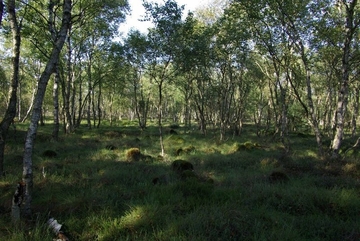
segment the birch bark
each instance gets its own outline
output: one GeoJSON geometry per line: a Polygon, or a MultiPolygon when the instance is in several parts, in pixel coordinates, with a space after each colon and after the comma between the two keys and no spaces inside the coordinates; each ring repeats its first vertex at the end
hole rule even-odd
{"type": "Polygon", "coordinates": [[[351,49],[351,44],[353,40],[356,30],[360,23],[359,19],[355,20],[355,8],[357,5],[357,0],[354,0],[348,3],[347,1],[343,0],[341,1],[345,8],[346,12],[345,33],[345,37],[343,46],[342,61],[342,75],[340,83],[340,87],[338,93],[338,97],[337,106],[335,114],[335,122],[336,128],[334,137],[332,143],[332,158],[336,158],[339,156],[339,152],[341,145],[344,133],[345,119],[345,115],[347,110],[349,90],[349,76],[351,69],[350,61],[351,49]]]}
{"type": "Polygon", "coordinates": [[[54,44],[49,58],[45,68],[40,77],[38,84],[38,88],[34,102],[34,106],[29,127],[26,138],[25,142],[23,162],[23,180],[26,186],[25,191],[24,199],[23,210],[25,216],[31,216],[31,206],[32,194],[33,182],[32,159],[33,148],[39,121],[41,114],[41,110],[46,88],[51,75],[54,71],[59,59],[59,55],[64,44],[70,24],[71,20],[72,0],[64,0],[63,6],[62,21],[60,29],[57,34],[57,38],[54,44]]]}
{"type": "MultiPolygon", "coordinates": [[[[13,40],[12,61],[12,69],[11,84],[9,94],[9,99],[7,109],[5,115],[0,124],[0,176],[3,175],[4,169],[3,165],[4,161],[4,154],[6,139],[8,132],[8,130],[16,115],[17,97],[17,92],[19,80],[19,72],[20,52],[21,38],[20,31],[21,27],[17,19],[15,7],[15,0],[9,0],[7,3],[7,8],[9,16],[12,35],[13,40]]],[[[4,6],[0,6],[1,8],[4,6]]]]}

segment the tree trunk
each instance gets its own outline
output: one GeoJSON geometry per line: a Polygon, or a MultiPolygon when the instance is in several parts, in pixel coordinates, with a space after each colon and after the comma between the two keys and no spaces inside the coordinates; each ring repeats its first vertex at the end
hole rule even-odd
{"type": "Polygon", "coordinates": [[[91,66],[91,60],[92,62],[91,52],[89,55],[88,72],[88,94],[87,111],[87,124],[89,129],[91,129],[92,128],[91,123],[91,107],[93,100],[93,87],[92,83],[91,66]]]}
{"type": "Polygon", "coordinates": [[[51,75],[53,72],[58,62],[60,52],[64,44],[71,21],[72,0],[64,0],[62,22],[61,26],[57,39],[54,43],[52,51],[50,55],[47,63],[44,70],[41,75],[38,85],[38,90],[35,97],[34,106],[29,127],[26,138],[25,142],[23,162],[23,180],[26,186],[25,190],[24,199],[24,204],[23,208],[25,216],[31,216],[31,205],[32,195],[33,181],[32,160],[32,156],[34,144],[35,139],[38,126],[38,122],[40,118],[42,105],[47,85],[51,75]]]}
{"type": "Polygon", "coordinates": [[[31,102],[29,107],[25,115],[21,120],[20,122],[24,123],[31,113],[31,112],[33,108],[35,98],[38,85],[38,84],[36,81],[35,88],[34,86],[32,95],[31,99],[31,102]]]}
{"type": "Polygon", "coordinates": [[[2,20],[4,9],[4,5],[2,0],[0,0],[0,28],[2,25],[2,20]]]}
{"type": "MultiPolygon", "coordinates": [[[[4,165],[3,167],[4,159],[4,154],[5,146],[8,130],[16,115],[17,97],[17,91],[19,80],[19,73],[20,51],[21,39],[20,30],[21,26],[18,25],[15,9],[15,0],[8,0],[8,11],[13,40],[12,74],[11,79],[10,94],[7,109],[4,117],[0,124],[0,177],[4,172],[4,165]]],[[[3,6],[2,1],[0,6],[2,12],[3,6]]]]}
{"type": "Polygon", "coordinates": [[[349,3],[342,1],[346,6],[346,14],[345,33],[345,37],[343,49],[342,60],[342,76],[340,84],[340,88],[338,94],[338,98],[336,112],[336,131],[333,139],[332,146],[332,158],[336,158],[339,156],[339,152],[344,134],[345,116],[347,109],[348,100],[349,84],[349,75],[351,67],[350,61],[351,47],[351,43],[358,24],[354,24],[354,20],[355,8],[357,5],[357,0],[354,0],[349,3]]]}
{"type": "Polygon", "coordinates": [[[92,96],[91,92],[92,93],[91,85],[89,82],[89,90],[87,104],[87,125],[88,129],[91,129],[92,128],[91,123],[91,108],[92,96]]]}
{"type": "Polygon", "coordinates": [[[58,66],[56,66],[54,82],[53,91],[53,102],[54,106],[53,115],[54,125],[52,135],[53,140],[57,141],[58,140],[59,130],[59,125],[60,127],[59,120],[59,92],[58,88],[60,76],[59,75],[59,70],[58,66]]]}
{"type": "MultiPolygon", "coordinates": [[[[78,116],[76,122],[76,127],[79,127],[82,119],[82,114],[84,103],[83,104],[82,93],[83,95],[82,90],[82,83],[83,83],[82,79],[82,75],[80,73],[79,77],[78,92],[79,99],[78,100],[78,116]]],[[[74,94],[75,96],[75,93],[74,94]]]]}
{"type": "Polygon", "coordinates": [[[71,25],[68,31],[69,32],[67,38],[66,43],[67,41],[67,61],[66,66],[67,64],[66,71],[66,81],[64,89],[65,97],[64,105],[65,123],[65,132],[68,134],[72,132],[73,130],[73,126],[70,108],[71,87],[72,79],[72,75],[71,60],[72,56],[71,41],[70,37],[71,25]]]}
{"type": "Polygon", "coordinates": [[[98,118],[97,128],[99,128],[101,123],[102,114],[101,105],[102,87],[102,81],[100,77],[99,82],[99,89],[97,106],[98,113],[98,117],[97,120],[98,118]]]}
{"type": "Polygon", "coordinates": [[[307,93],[307,98],[309,110],[309,121],[313,129],[317,143],[318,147],[318,151],[320,155],[323,155],[322,140],[321,133],[315,111],[314,104],[312,98],[312,92],[310,70],[308,66],[306,61],[303,60],[305,66],[306,72],[307,93]]]}
{"type": "Polygon", "coordinates": [[[162,120],[162,85],[163,81],[161,79],[160,82],[158,85],[159,102],[158,105],[158,124],[159,128],[160,142],[161,152],[161,156],[164,157],[165,153],[165,151],[163,139],[163,135],[162,120]]]}
{"type": "Polygon", "coordinates": [[[197,86],[197,92],[195,95],[195,103],[198,111],[196,113],[198,121],[199,126],[199,130],[203,133],[202,134],[206,135],[207,129],[207,123],[205,107],[205,93],[203,83],[199,80],[198,79],[197,86]]]}
{"type": "Polygon", "coordinates": [[[352,121],[351,126],[352,124],[352,137],[354,137],[356,136],[357,118],[359,114],[359,108],[360,92],[359,87],[356,87],[354,101],[353,106],[352,121]]]}

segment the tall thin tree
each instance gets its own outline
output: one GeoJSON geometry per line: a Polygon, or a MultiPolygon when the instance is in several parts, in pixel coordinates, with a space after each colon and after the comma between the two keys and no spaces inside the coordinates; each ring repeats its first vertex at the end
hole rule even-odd
{"type": "Polygon", "coordinates": [[[58,62],[59,56],[67,35],[71,20],[72,0],[64,0],[63,5],[62,16],[62,20],[60,29],[57,33],[57,37],[53,44],[52,50],[44,70],[41,75],[38,83],[38,87],[36,95],[34,102],[34,106],[28,131],[26,137],[24,150],[23,165],[23,181],[26,186],[24,196],[24,201],[23,208],[25,216],[31,216],[31,207],[32,195],[33,181],[32,160],[32,156],[36,134],[37,132],[38,122],[40,119],[42,106],[47,84],[58,62]]]}
{"type": "Polygon", "coordinates": [[[360,24],[360,20],[356,16],[357,0],[348,1],[342,0],[338,2],[340,9],[343,7],[345,10],[345,17],[344,36],[345,36],[343,45],[342,50],[342,65],[341,69],[342,75],[340,82],[340,87],[338,91],[338,95],[337,106],[335,114],[336,125],[336,129],[332,144],[332,158],[337,158],[338,157],[344,133],[345,120],[345,116],[347,111],[348,100],[349,96],[349,77],[351,69],[350,61],[351,57],[352,43],[354,39],[354,35],[360,24]]]}
{"type": "MultiPolygon", "coordinates": [[[[19,80],[19,71],[20,53],[21,37],[20,33],[21,27],[21,20],[19,23],[16,14],[15,0],[7,0],[7,9],[9,17],[11,30],[12,34],[13,43],[12,56],[12,73],[10,86],[8,106],[4,117],[0,124],[0,175],[4,174],[4,165],[3,167],[4,159],[4,152],[7,134],[10,126],[13,121],[16,114],[17,98],[17,91],[19,80]]],[[[0,7],[3,8],[3,6],[0,7]]]]}

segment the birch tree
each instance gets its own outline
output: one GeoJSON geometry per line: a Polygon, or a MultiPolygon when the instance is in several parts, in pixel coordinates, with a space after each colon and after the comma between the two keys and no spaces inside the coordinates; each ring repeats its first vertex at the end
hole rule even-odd
{"type": "MultiPolygon", "coordinates": [[[[6,109],[5,115],[0,124],[0,176],[3,175],[4,169],[3,162],[4,164],[4,153],[6,140],[8,132],[10,126],[13,121],[16,114],[17,100],[17,92],[19,81],[19,70],[20,54],[21,36],[20,32],[22,23],[18,19],[16,11],[15,0],[7,0],[7,8],[12,36],[13,43],[12,52],[12,71],[7,110],[6,109]]],[[[1,1],[1,15],[3,10],[3,4],[1,1]]]]}
{"type": "Polygon", "coordinates": [[[353,48],[352,43],[354,40],[354,36],[358,29],[359,28],[360,20],[359,6],[357,5],[358,1],[356,0],[349,1],[345,0],[338,0],[337,3],[340,15],[344,14],[343,18],[344,22],[343,32],[344,40],[343,38],[342,55],[341,78],[339,81],[339,87],[337,99],[337,105],[335,115],[335,134],[332,143],[332,157],[337,158],[339,154],[340,149],[344,134],[345,118],[347,111],[348,106],[349,90],[349,76],[352,69],[350,62],[353,48]]]}
{"type": "Polygon", "coordinates": [[[0,28],[2,25],[2,20],[4,9],[4,7],[3,0],[0,0],[0,28]]]}
{"type": "Polygon", "coordinates": [[[164,157],[165,151],[163,141],[162,115],[163,113],[163,97],[164,85],[173,78],[176,71],[172,68],[177,49],[176,39],[182,22],[181,18],[183,7],[179,7],[175,1],[171,0],[167,0],[161,7],[156,2],[154,5],[147,3],[144,4],[149,19],[154,23],[155,27],[149,31],[148,37],[150,48],[147,54],[147,60],[149,64],[148,73],[152,81],[156,83],[158,91],[158,102],[157,106],[158,112],[158,122],[160,138],[161,154],[164,157]]]}
{"type": "Polygon", "coordinates": [[[52,49],[47,62],[44,70],[41,75],[38,83],[38,87],[34,102],[33,112],[32,112],[30,124],[27,132],[24,149],[23,166],[23,175],[22,179],[26,186],[24,196],[23,211],[25,216],[31,216],[31,205],[32,197],[33,181],[32,158],[34,143],[41,114],[41,110],[46,89],[46,87],[51,76],[54,71],[59,59],[59,56],[67,35],[71,20],[72,0],[64,0],[63,3],[61,20],[62,18],[60,29],[56,33],[56,40],[52,44],[52,49]]]}

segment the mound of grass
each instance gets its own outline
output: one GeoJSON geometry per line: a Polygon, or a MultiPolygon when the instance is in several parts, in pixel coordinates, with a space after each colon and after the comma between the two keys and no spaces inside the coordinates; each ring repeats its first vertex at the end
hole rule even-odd
{"type": "Polygon", "coordinates": [[[135,161],[139,161],[141,160],[141,156],[142,156],[139,148],[131,148],[126,151],[126,160],[130,162],[135,161]]]}

